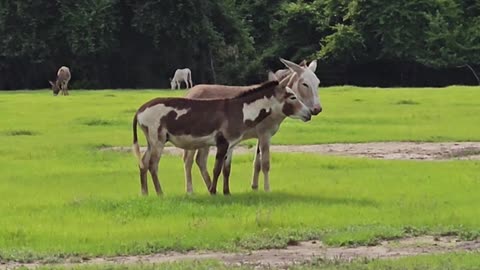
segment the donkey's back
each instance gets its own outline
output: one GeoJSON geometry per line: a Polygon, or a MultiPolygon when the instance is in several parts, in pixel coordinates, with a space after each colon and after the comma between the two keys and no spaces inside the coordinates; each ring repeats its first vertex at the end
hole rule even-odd
{"type": "Polygon", "coordinates": [[[247,86],[233,86],[219,85],[199,84],[190,89],[185,97],[191,99],[221,99],[232,98],[240,94],[252,89],[260,86],[260,84],[247,86]]]}
{"type": "Polygon", "coordinates": [[[68,82],[71,78],[71,75],[69,67],[63,66],[61,67],[60,67],[57,73],[57,80],[62,83],[64,82],[68,82]]]}

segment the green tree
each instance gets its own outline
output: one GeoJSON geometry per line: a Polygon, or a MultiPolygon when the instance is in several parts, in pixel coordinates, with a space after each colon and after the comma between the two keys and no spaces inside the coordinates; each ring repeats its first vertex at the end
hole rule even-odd
{"type": "Polygon", "coordinates": [[[141,1],[132,1],[131,4],[134,12],[133,25],[141,33],[151,37],[156,47],[161,50],[165,60],[173,55],[177,58],[167,62],[176,64],[169,67],[172,71],[180,65],[193,67],[194,72],[201,81],[235,82],[240,84],[242,76],[234,76],[231,69],[236,69],[253,53],[253,48],[247,33],[238,19],[232,11],[233,6],[225,1],[187,0],[145,0],[141,1]],[[234,60],[238,65],[229,65],[228,62],[234,60]]]}

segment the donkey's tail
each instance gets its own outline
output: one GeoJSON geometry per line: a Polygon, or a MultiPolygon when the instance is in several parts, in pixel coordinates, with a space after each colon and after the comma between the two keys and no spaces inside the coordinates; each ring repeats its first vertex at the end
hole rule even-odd
{"type": "Polygon", "coordinates": [[[139,143],[138,145],[137,128],[137,124],[138,120],[137,118],[137,114],[135,114],[133,121],[133,143],[132,150],[137,159],[139,165],[143,170],[144,166],[144,165],[142,161],[142,156],[140,150],[139,143]]]}

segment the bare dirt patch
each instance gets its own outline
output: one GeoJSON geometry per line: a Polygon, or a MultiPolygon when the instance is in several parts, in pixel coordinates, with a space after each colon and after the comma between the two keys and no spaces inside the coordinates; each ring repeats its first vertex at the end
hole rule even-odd
{"type": "MultiPolygon", "coordinates": [[[[168,253],[137,256],[124,256],[87,259],[70,259],[55,264],[64,266],[93,265],[113,263],[118,264],[147,264],[175,262],[186,260],[202,260],[209,259],[218,260],[228,265],[247,265],[263,267],[284,267],[295,264],[307,263],[317,259],[348,262],[359,259],[384,259],[427,254],[435,254],[451,252],[469,252],[480,251],[480,241],[462,241],[452,236],[443,237],[421,236],[381,242],[378,246],[341,247],[327,247],[320,241],[311,241],[299,242],[284,249],[273,249],[261,250],[238,253],[208,252],[190,252],[184,253],[172,252],[168,253]]],[[[45,265],[39,262],[24,264],[10,262],[5,264],[0,264],[0,269],[9,269],[19,267],[34,268],[45,265]]]]}
{"type": "MultiPolygon", "coordinates": [[[[290,153],[307,153],[327,155],[369,157],[367,158],[383,159],[416,160],[438,160],[461,159],[475,159],[480,160],[480,142],[450,142],[436,143],[402,142],[375,142],[373,143],[348,143],[344,144],[340,143],[330,144],[306,145],[271,145],[271,152],[290,153]]],[[[164,153],[172,155],[181,155],[184,151],[175,147],[165,147],[164,153]]],[[[237,146],[234,152],[242,154],[249,153],[253,153],[254,149],[249,149],[243,146],[237,146]]],[[[105,147],[100,150],[127,151],[131,151],[131,147],[105,147]]],[[[215,150],[212,146],[211,155],[215,150]]],[[[145,151],[144,147],[141,151],[145,151]]]]}

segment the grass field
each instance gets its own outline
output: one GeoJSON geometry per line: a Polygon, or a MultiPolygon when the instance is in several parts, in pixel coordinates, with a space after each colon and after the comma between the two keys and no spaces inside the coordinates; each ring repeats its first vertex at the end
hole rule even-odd
{"type": "MultiPolygon", "coordinates": [[[[195,196],[184,196],[183,168],[180,157],[165,156],[160,163],[160,180],[166,194],[164,198],[139,196],[138,173],[134,157],[130,153],[100,152],[99,147],[132,144],[131,123],[134,112],[142,103],[156,96],[183,95],[183,91],[134,90],[107,91],[72,91],[69,97],[52,97],[50,91],[36,91],[0,92],[0,261],[76,255],[84,256],[126,254],[143,254],[168,250],[261,248],[283,246],[291,239],[320,238],[330,245],[345,245],[359,243],[373,243],[379,239],[399,237],[407,233],[456,233],[465,238],[476,238],[480,232],[480,196],[480,161],[423,162],[405,161],[389,161],[296,154],[273,154],[271,177],[272,194],[250,192],[252,155],[235,156],[231,180],[233,197],[208,196],[198,173],[194,174],[195,196]]],[[[402,141],[480,141],[480,87],[452,87],[440,89],[370,89],[350,87],[334,87],[320,90],[325,112],[307,124],[288,119],[273,141],[278,144],[308,144],[334,142],[402,141]]]]}

